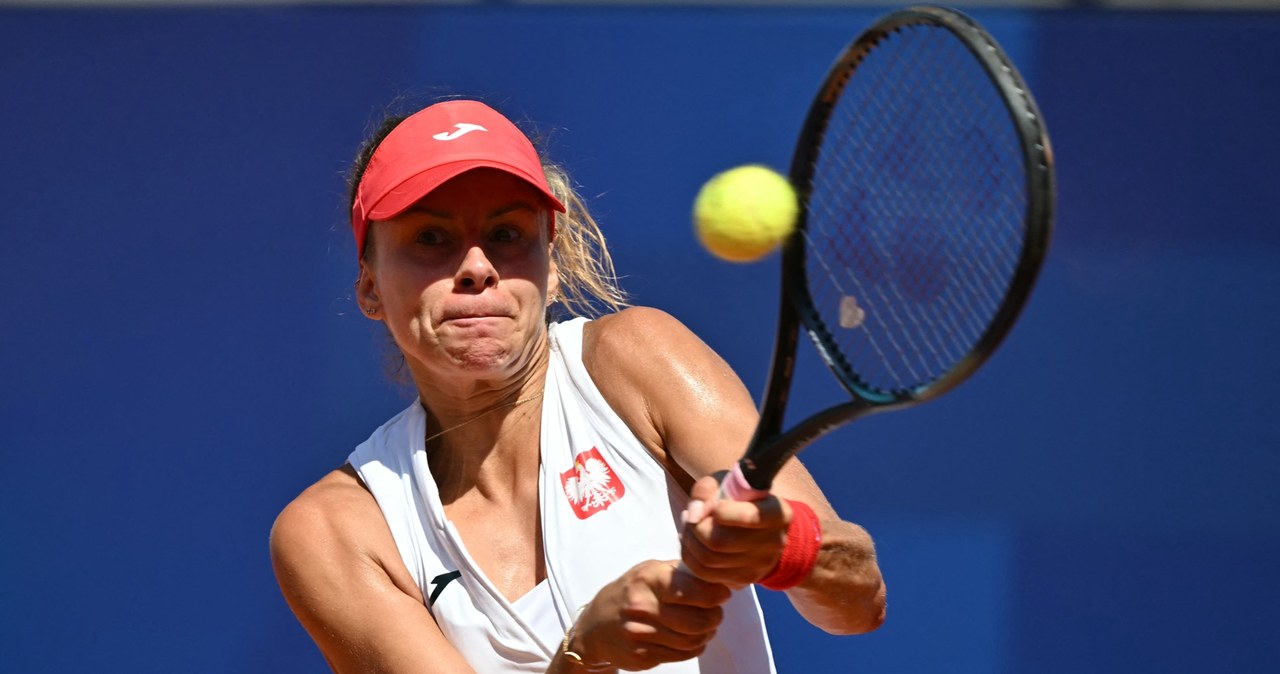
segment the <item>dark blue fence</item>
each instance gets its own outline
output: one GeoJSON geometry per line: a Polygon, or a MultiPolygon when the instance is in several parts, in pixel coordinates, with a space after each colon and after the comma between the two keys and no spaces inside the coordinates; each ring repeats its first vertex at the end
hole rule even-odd
{"type": "MultiPolygon", "coordinates": [[[[603,220],[636,300],[672,311],[721,351],[756,393],[762,389],[776,302],[776,259],[748,268],[715,261],[697,248],[688,220],[696,187],[715,171],[749,161],[785,167],[810,95],[838,51],[878,10],[505,8],[497,7],[0,11],[0,311],[0,453],[8,475],[0,497],[0,671],[321,672],[324,663],[279,597],[267,558],[267,532],[277,511],[406,401],[382,374],[380,333],[353,310],[353,249],[343,216],[342,172],[377,108],[398,94],[446,90],[487,96],[515,116],[536,120],[603,220]]],[[[778,595],[765,598],[782,672],[1272,672],[1279,666],[1280,426],[1272,409],[1280,366],[1273,342],[1280,313],[1280,126],[1280,14],[975,13],[1009,49],[1037,93],[1056,143],[1060,187],[1058,231],[1042,283],[1012,338],[981,374],[947,398],[915,411],[867,419],[810,449],[805,458],[844,515],[876,536],[890,591],[888,624],[869,637],[831,638],[806,625],[778,595]]],[[[810,409],[831,386],[812,357],[797,406],[810,409]]]]}

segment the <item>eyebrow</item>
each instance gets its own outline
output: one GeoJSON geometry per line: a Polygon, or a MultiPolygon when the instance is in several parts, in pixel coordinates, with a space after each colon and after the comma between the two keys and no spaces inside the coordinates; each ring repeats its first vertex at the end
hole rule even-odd
{"type": "Polygon", "coordinates": [[[523,201],[518,201],[497,209],[492,212],[488,215],[489,219],[497,218],[510,213],[523,210],[528,211],[534,211],[536,210],[530,203],[523,201]]]}
{"type": "MultiPolygon", "coordinates": [[[[536,210],[531,204],[525,201],[518,201],[503,206],[494,210],[487,215],[485,219],[495,219],[514,212],[523,210],[530,211],[536,210]]],[[[450,220],[458,217],[453,213],[432,209],[420,206],[415,206],[407,210],[410,212],[416,212],[425,214],[436,218],[450,220]]]]}

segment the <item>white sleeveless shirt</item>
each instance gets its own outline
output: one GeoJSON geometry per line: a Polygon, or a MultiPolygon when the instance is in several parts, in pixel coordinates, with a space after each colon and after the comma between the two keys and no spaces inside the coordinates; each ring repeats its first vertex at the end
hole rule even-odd
{"type": "MultiPolygon", "coordinates": [[[[479,674],[544,672],[580,607],[590,602],[599,589],[642,560],[679,560],[679,516],[687,502],[687,495],[609,406],[582,364],[582,330],[587,320],[580,318],[549,326],[550,354],[542,405],[539,499],[547,579],[527,595],[511,603],[498,591],[471,558],[457,530],[445,516],[425,452],[426,415],[418,400],[388,422],[354,450],[348,459],[379,504],[405,564],[423,594],[441,631],[479,674]]],[[[704,653],[695,660],[665,664],[646,671],[662,674],[773,674],[774,668],[763,619],[753,586],[735,593],[725,606],[724,621],[704,653]]]]}

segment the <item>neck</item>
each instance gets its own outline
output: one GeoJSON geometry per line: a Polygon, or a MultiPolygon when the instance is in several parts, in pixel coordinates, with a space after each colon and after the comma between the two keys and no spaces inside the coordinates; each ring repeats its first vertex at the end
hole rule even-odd
{"type": "Polygon", "coordinates": [[[452,435],[454,428],[462,425],[483,427],[505,417],[502,411],[506,408],[526,405],[529,398],[541,395],[548,366],[548,355],[545,349],[530,357],[513,371],[496,376],[487,376],[465,371],[429,377],[415,376],[419,398],[428,415],[427,435],[439,434],[452,435]]]}
{"type": "Polygon", "coordinates": [[[541,397],[533,397],[522,403],[495,410],[469,423],[428,436],[427,456],[443,504],[448,505],[465,496],[479,496],[488,501],[509,501],[521,495],[531,487],[536,490],[536,480],[528,479],[537,472],[540,461],[539,448],[541,397]]]}
{"type": "Polygon", "coordinates": [[[547,366],[545,356],[520,376],[500,383],[469,381],[467,386],[447,387],[419,387],[422,403],[427,411],[426,452],[442,498],[446,505],[474,491],[488,499],[508,498],[537,482],[527,479],[537,471],[539,459],[542,395],[547,366]]]}
{"type": "Polygon", "coordinates": [[[539,392],[527,397],[504,403],[499,404],[466,420],[431,434],[426,437],[424,443],[429,446],[434,440],[441,437],[450,432],[471,424],[482,419],[482,418],[507,408],[513,408],[525,403],[531,402],[541,397],[543,393],[539,392]]]}

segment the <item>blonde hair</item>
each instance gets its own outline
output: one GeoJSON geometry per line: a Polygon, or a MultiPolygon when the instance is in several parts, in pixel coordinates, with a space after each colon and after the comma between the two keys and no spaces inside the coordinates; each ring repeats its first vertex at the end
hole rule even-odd
{"type": "Polygon", "coordinates": [[[601,229],[574,188],[566,172],[557,165],[545,162],[542,167],[550,189],[566,208],[566,213],[555,213],[556,223],[552,259],[556,266],[560,287],[554,301],[568,315],[595,317],[607,311],[617,311],[629,306],[628,298],[619,285],[614,265],[601,229]]]}

